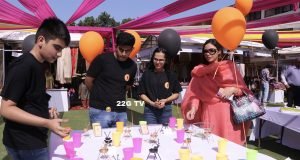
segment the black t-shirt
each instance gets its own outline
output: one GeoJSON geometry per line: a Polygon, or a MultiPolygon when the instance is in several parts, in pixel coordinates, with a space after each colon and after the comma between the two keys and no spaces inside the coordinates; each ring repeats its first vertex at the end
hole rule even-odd
{"type": "MultiPolygon", "coordinates": [[[[50,96],[46,93],[45,86],[45,75],[44,70],[41,63],[38,62],[32,54],[26,53],[21,56],[11,63],[8,68],[8,72],[5,79],[5,83],[1,93],[2,98],[11,100],[16,103],[19,108],[31,114],[41,117],[45,118],[49,118],[48,103],[50,96]]],[[[17,149],[38,149],[47,147],[47,135],[48,129],[42,127],[38,127],[26,125],[15,122],[5,119],[5,127],[3,133],[3,144],[9,147],[17,149]]]]}
{"type": "MultiPolygon", "coordinates": [[[[158,99],[165,99],[172,95],[172,93],[178,93],[182,91],[181,85],[180,84],[175,73],[170,71],[164,72],[155,72],[151,70],[148,70],[143,73],[140,83],[139,81],[138,93],[139,95],[144,94],[150,99],[150,100],[155,101],[158,99]]],[[[171,102],[170,102],[166,104],[171,104],[171,102]]]]}
{"type": "Polygon", "coordinates": [[[87,76],[95,78],[93,84],[90,95],[90,106],[99,109],[104,110],[108,107],[111,107],[112,111],[119,112],[125,112],[127,107],[123,105],[126,99],[126,85],[132,85],[134,81],[135,74],[137,69],[135,62],[129,58],[125,61],[118,61],[113,53],[103,53],[95,58],[91,64],[87,72],[87,76]]]}

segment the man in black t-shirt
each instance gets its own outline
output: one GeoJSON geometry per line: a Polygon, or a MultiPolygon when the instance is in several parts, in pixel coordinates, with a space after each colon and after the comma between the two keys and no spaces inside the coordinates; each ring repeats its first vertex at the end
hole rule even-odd
{"type": "Polygon", "coordinates": [[[86,85],[90,92],[90,99],[89,106],[90,104],[89,114],[91,123],[100,122],[102,128],[114,127],[117,121],[122,121],[126,124],[127,120],[126,105],[126,89],[133,84],[137,68],[136,63],[128,57],[132,50],[135,42],[134,38],[130,33],[123,32],[118,35],[117,40],[117,44],[115,53],[104,53],[96,57],[91,64],[87,72],[87,76],[85,80],[86,85]]]}
{"type": "Polygon", "coordinates": [[[10,64],[8,68],[8,72],[6,76],[4,86],[1,93],[2,99],[2,105],[0,111],[1,115],[5,118],[5,125],[3,133],[3,142],[10,156],[15,160],[48,160],[49,158],[47,143],[47,135],[48,129],[63,137],[67,135],[64,128],[59,125],[65,120],[57,119],[57,114],[51,110],[48,109],[48,102],[50,97],[46,92],[45,72],[43,68],[44,61],[52,63],[60,56],[60,51],[70,43],[70,37],[69,32],[65,24],[60,20],[56,18],[49,18],[44,20],[36,33],[35,44],[30,52],[31,53],[25,53],[10,64]]]}

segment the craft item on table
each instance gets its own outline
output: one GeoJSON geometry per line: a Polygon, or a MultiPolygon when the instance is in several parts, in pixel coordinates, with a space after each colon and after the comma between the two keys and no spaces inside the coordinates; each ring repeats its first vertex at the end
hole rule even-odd
{"type": "Polygon", "coordinates": [[[176,134],[177,138],[176,136],[176,142],[179,143],[183,143],[184,141],[184,133],[185,133],[184,129],[178,129],[180,130],[176,130],[176,134]]]}
{"type": "Polygon", "coordinates": [[[177,118],[176,123],[177,121],[177,129],[183,129],[183,121],[185,121],[181,118],[177,118]]]}
{"type": "Polygon", "coordinates": [[[280,110],[280,112],[292,114],[296,114],[296,115],[300,114],[300,109],[296,108],[288,107],[281,107],[280,110]]]}
{"type": "Polygon", "coordinates": [[[70,134],[72,130],[70,127],[65,127],[63,130],[63,132],[67,134],[68,135],[63,138],[64,141],[68,141],[73,140],[70,138],[72,138],[70,134]]]}
{"type": "Polygon", "coordinates": [[[144,160],[141,158],[137,157],[133,157],[129,160],[144,160]]]}
{"type": "Polygon", "coordinates": [[[180,160],[190,160],[190,150],[188,149],[182,149],[182,148],[178,150],[180,160]]]}
{"type": "Polygon", "coordinates": [[[217,153],[216,158],[216,160],[228,160],[228,159],[227,155],[221,153],[217,153]]]}
{"type": "Polygon", "coordinates": [[[256,160],[257,159],[257,155],[258,151],[253,149],[247,149],[247,156],[246,154],[247,160],[256,160]]]}
{"type": "Polygon", "coordinates": [[[113,146],[118,147],[120,146],[120,141],[121,133],[119,132],[113,132],[112,134],[112,138],[113,146]]]}
{"type": "Polygon", "coordinates": [[[105,136],[106,136],[104,140],[105,144],[107,144],[107,146],[112,146],[112,140],[110,136],[109,138],[109,136],[111,132],[110,131],[107,135],[106,132],[104,132],[105,136]]]}
{"type": "Polygon", "coordinates": [[[124,137],[131,137],[131,128],[128,126],[126,126],[124,130],[124,137]]]}
{"type": "Polygon", "coordinates": [[[228,140],[223,138],[222,138],[218,140],[218,153],[225,154],[226,156],[227,148],[227,144],[228,140]]]}
{"type": "Polygon", "coordinates": [[[82,133],[80,132],[73,132],[72,135],[74,146],[76,148],[80,147],[81,145],[81,137],[82,133]]]}
{"type": "Polygon", "coordinates": [[[65,149],[66,155],[69,159],[70,157],[70,159],[75,157],[75,153],[73,141],[64,141],[63,144],[65,149]]]}
{"type": "Polygon", "coordinates": [[[203,160],[203,157],[202,156],[193,154],[192,156],[191,154],[191,160],[203,160]]]}
{"type": "Polygon", "coordinates": [[[119,160],[119,154],[117,154],[116,158],[113,154],[112,158],[115,160],[119,160]]]}
{"type": "Polygon", "coordinates": [[[100,123],[96,122],[97,123],[92,123],[93,131],[95,137],[103,136],[102,135],[102,131],[100,123]]]}
{"type": "MultiPolygon", "coordinates": [[[[140,123],[140,129],[139,130],[142,135],[148,135],[149,134],[149,130],[148,129],[147,123],[140,123]]],[[[140,120],[140,122],[141,122],[141,121],[140,120]]]]}
{"type": "Polygon", "coordinates": [[[206,122],[197,122],[192,125],[192,135],[196,137],[199,137],[205,140],[209,141],[211,136],[211,133],[213,128],[210,123],[206,122]]]}
{"type": "Polygon", "coordinates": [[[133,147],[134,153],[140,153],[141,152],[142,144],[143,139],[139,137],[134,137],[136,138],[132,138],[133,143],[133,147]]]}
{"type": "Polygon", "coordinates": [[[176,125],[176,121],[177,121],[175,117],[170,117],[169,120],[169,127],[173,129],[173,127],[174,129],[176,125]]]}
{"type": "Polygon", "coordinates": [[[117,132],[123,133],[124,126],[124,122],[120,121],[116,122],[116,128],[117,132]]]}
{"type": "Polygon", "coordinates": [[[191,135],[187,135],[189,136],[185,139],[183,144],[181,148],[187,148],[191,151],[189,152],[192,152],[191,148],[191,144],[190,146],[192,140],[191,139],[191,135]]]}
{"type": "Polygon", "coordinates": [[[133,156],[134,152],[133,154],[133,148],[131,147],[127,147],[129,148],[123,148],[123,153],[124,157],[123,160],[130,160],[133,156]]]}
{"type": "Polygon", "coordinates": [[[157,157],[161,160],[161,158],[158,152],[158,149],[160,145],[159,140],[158,138],[156,145],[152,146],[154,147],[149,149],[149,153],[146,159],[146,160],[151,159],[152,160],[156,160],[157,158],[157,157]]]}
{"type": "Polygon", "coordinates": [[[110,158],[109,157],[108,153],[107,155],[109,148],[108,150],[107,144],[103,144],[105,145],[99,149],[99,154],[97,160],[106,159],[110,158]]]}
{"type": "Polygon", "coordinates": [[[83,129],[83,136],[85,136],[91,138],[89,131],[90,128],[91,130],[91,126],[89,122],[86,127],[86,128],[83,129]]]}
{"type": "Polygon", "coordinates": [[[171,134],[172,133],[172,129],[170,128],[168,123],[164,123],[163,125],[162,123],[162,128],[160,130],[161,133],[164,134],[171,134]]]}
{"type": "Polygon", "coordinates": [[[149,143],[157,143],[158,137],[158,131],[156,130],[150,134],[149,143]]]}

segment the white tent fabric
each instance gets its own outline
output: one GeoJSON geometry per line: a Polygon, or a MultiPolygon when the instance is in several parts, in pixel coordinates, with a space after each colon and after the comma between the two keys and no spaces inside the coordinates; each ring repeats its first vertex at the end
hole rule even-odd
{"type": "MultiPolygon", "coordinates": [[[[5,31],[0,31],[0,38],[1,40],[16,41],[21,41],[23,40],[28,36],[32,34],[35,34],[36,32],[25,30],[22,31],[18,30],[3,30],[5,31]]],[[[79,41],[82,35],[82,33],[70,33],[71,39],[71,41],[79,41]]]]}

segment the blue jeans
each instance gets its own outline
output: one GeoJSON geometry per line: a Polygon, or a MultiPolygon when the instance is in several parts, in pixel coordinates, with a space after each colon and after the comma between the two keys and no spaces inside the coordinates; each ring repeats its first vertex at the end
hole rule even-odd
{"type": "Polygon", "coordinates": [[[19,150],[15,149],[5,146],[8,153],[12,158],[14,160],[49,160],[49,155],[48,148],[37,149],[29,150],[19,150]]]}
{"type": "Polygon", "coordinates": [[[124,123],[124,125],[126,125],[127,119],[127,113],[125,112],[108,112],[104,110],[96,109],[92,107],[90,107],[89,110],[89,115],[91,123],[100,122],[100,124],[102,128],[106,128],[115,127],[117,121],[123,121],[124,123]]]}
{"type": "Polygon", "coordinates": [[[164,108],[160,109],[155,108],[151,106],[145,105],[144,112],[144,116],[145,122],[146,120],[148,124],[164,124],[169,122],[169,119],[172,115],[172,109],[171,105],[166,105],[164,108]]]}
{"type": "Polygon", "coordinates": [[[261,85],[261,89],[260,91],[259,98],[260,102],[266,103],[267,101],[268,103],[269,89],[269,82],[265,81],[263,81],[261,85]]]}

